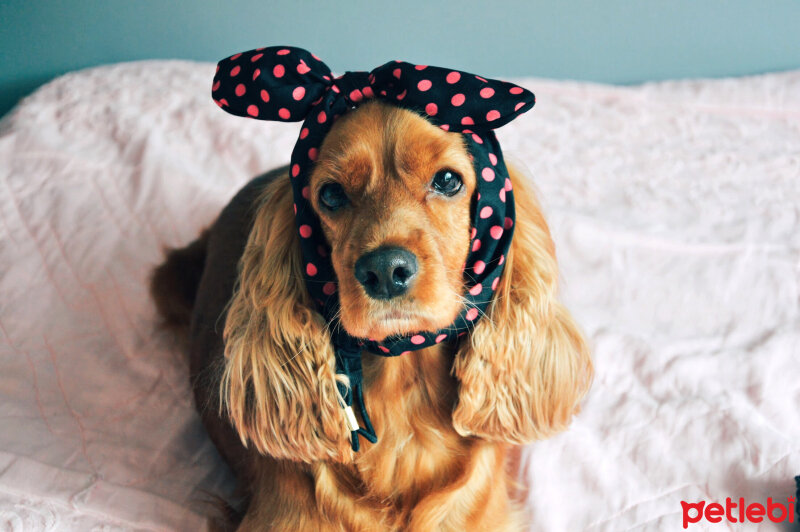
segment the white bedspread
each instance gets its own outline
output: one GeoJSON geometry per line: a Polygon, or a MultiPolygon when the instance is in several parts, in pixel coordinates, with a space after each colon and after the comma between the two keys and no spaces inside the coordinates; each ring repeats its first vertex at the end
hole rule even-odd
{"type": "MultiPolygon", "coordinates": [[[[538,95],[536,109],[498,132],[508,159],[522,164],[538,187],[556,240],[562,271],[562,295],[591,339],[598,374],[581,414],[567,433],[526,448],[521,476],[529,486],[532,531],[681,530],[681,501],[723,501],[728,496],[763,503],[770,496],[786,502],[800,468],[800,71],[741,79],[660,83],[628,88],[528,79],[521,81],[538,95]]],[[[218,110],[209,96],[213,65],[184,62],[142,62],[99,68],[63,76],[36,92],[0,124],[0,527],[4,530],[201,530],[204,493],[226,493],[232,482],[194,413],[185,362],[164,335],[153,332],[155,313],[144,287],[164,245],[184,245],[212,220],[235,191],[255,174],[287,162],[299,126],[238,119],[218,110]]],[[[724,523],[691,525],[690,530],[748,530],[724,523]]],[[[768,521],[761,530],[779,529],[768,521]]]]}

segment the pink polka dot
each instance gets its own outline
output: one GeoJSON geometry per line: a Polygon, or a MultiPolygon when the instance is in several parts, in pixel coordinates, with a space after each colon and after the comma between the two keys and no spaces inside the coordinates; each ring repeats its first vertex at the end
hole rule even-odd
{"type": "Polygon", "coordinates": [[[383,346],[378,346],[378,347],[381,351],[385,353],[389,353],[390,351],[389,349],[383,346]]]}
{"type": "Polygon", "coordinates": [[[304,139],[309,136],[309,132],[308,128],[303,128],[301,131],[300,136],[299,134],[300,139],[304,139]]]}
{"type": "Polygon", "coordinates": [[[261,72],[261,70],[260,69],[256,69],[253,74],[252,79],[255,80],[260,76],[261,72]]]}
{"type": "Polygon", "coordinates": [[[400,356],[408,355],[411,352],[409,351],[404,351],[400,353],[400,356]]]}
{"type": "Polygon", "coordinates": [[[423,70],[427,68],[427,65],[415,65],[415,69],[419,71],[423,70]]]}
{"type": "Polygon", "coordinates": [[[515,95],[521,94],[523,91],[524,90],[520,87],[514,86],[509,89],[509,93],[515,95]]]}
{"type": "Polygon", "coordinates": [[[502,188],[499,193],[499,197],[501,201],[501,202],[505,203],[506,201],[506,193],[505,188],[502,188]]]}
{"type": "Polygon", "coordinates": [[[318,272],[318,270],[316,266],[312,263],[308,263],[306,267],[306,273],[310,276],[315,276],[318,272]]]}
{"type": "Polygon", "coordinates": [[[423,91],[423,92],[429,90],[432,86],[432,84],[430,80],[425,79],[420,81],[419,81],[417,85],[418,90],[423,91]]]}
{"type": "Polygon", "coordinates": [[[471,321],[475,320],[478,316],[478,309],[474,308],[471,308],[466,314],[466,319],[470,321],[471,321]]]}
{"type": "Polygon", "coordinates": [[[363,94],[359,89],[355,89],[349,93],[349,99],[353,102],[360,102],[363,98],[363,94]]]}
{"type": "Polygon", "coordinates": [[[301,194],[303,198],[308,199],[309,199],[310,195],[310,188],[307,186],[301,190],[301,194]]]}
{"type": "Polygon", "coordinates": [[[277,50],[277,55],[288,55],[290,52],[290,50],[286,49],[282,49],[278,51],[277,50]]]}
{"type": "Polygon", "coordinates": [[[270,101],[270,97],[268,92],[267,91],[262,89],[260,93],[261,98],[264,102],[268,102],[270,101]]]}
{"type": "Polygon", "coordinates": [[[416,345],[420,345],[424,343],[425,342],[425,338],[421,335],[415,335],[410,338],[411,342],[416,345]]]}
{"type": "Polygon", "coordinates": [[[479,144],[483,144],[483,141],[480,136],[474,133],[472,135],[473,140],[477,143],[479,144]]]}
{"type": "Polygon", "coordinates": [[[477,79],[485,83],[489,82],[484,78],[480,76],[476,75],[475,74],[476,79],[477,79]]]}
{"type": "Polygon", "coordinates": [[[524,102],[519,102],[519,103],[515,105],[514,111],[517,111],[524,106],[524,102]]]}
{"type": "Polygon", "coordinates": [[[246,93],[246,89],[245,85],[240,83],[235,88],[235,94],[240,97],[244,95],[246,93]]]}
{"type": "Polygon", "coordinates": [[[370,87],[365,87],[361,90],[365,98],[374,98],[374,92],[372,88],[370,87]]]}
{"type": "Polygon", "coordinates": [[[283,65],[277,64],[273,69],[273,74],[276,78],[280,78],[284,76],[285,72],[285,68],[283,65]]]}
{"type": "Polygon", "coordinates": [[[473,227],[471,230],[471,234],[470,237],[471,239],[475,238],[475,237],[477,233],[477,228],[473,227]]]}
{"type": "Polygon", "coordinates": [[[327,116],[325,112],[323,111],[321,111],[318,115],[317,119],[318,123],[322,124],[323,123],[327,121],[327,116]]]}
{"type": "Polygon", "coordinates": [[[461,74],[458,72],[453,71],[449,73],[446,77],[446,81],[450,84],[454,84],[458,82],[461,78],[461,74]]]}
{"type": "Polygon", "coordinates": [[[263,57],[263,53],[259,53],[250,58],[251,62],[255,62],[262,58],[263,57]]]}
{"type": "Polygon", "coordinates": [[[425,108],[425,112],[430,116],[434,116],[437,114],[438,110],[438,106],[434,103],[428,103],[425,108]]]}
{"type": "Polygon", "coordinates": [[[460,93],[454,95],[451,99],[451,103],[452,105],[457,107],[463,105],[466,99],[464,94],[460,93]]]}
{"type": "Polygon", "coordinates": [[[499,240],[501,237],[503,233],[503,228],[497,225],[491,227],[490,232],[491,237],[497,240],[499,240]]]}
{"type": "Polygon", "coordinates": [[[484,206],[481,210],[479,214],[480,218],[483,219],[489,218],[493,213],[493,209],[489,206],[484,206]]]}
{"type": "Polygon", "coordinates": [[[298,164],[294,164],[292,167],[291,172],[292,177],[296,177],[299,175],[300,169],[299,165],[298,164]]]}
{"type": "Polygon", "coordinates": [[[494,279],[491,285],[492,292],[496,290],[499,283],[500,277],[498,277],[494,279]]]}
{"type": "Polygon", "coordinates": [[[483,168],[482,172],[481,170],[481,175],[484,180],[488,182],[492,182],[495,178],[495,173],[493,169],[486,167],[488,168],[483,168]]]}
{"type": "Polygon", "coordinates": [[[473,269],[477,274],[481,274],[485,270],[486,264],[484,261],[479,260],[474,264],[473,269]]]}
{"type": "Polygon", "coordinates": [[[281,119],[288,120],[291,116],[291,115],[289,110],[285,108],[281,108],[280,110],[279,108],[278,114],[281,119]]]}
{"type": "Polygon", "coordinates": [[[331,90],[333,90],[333,92],[338,93],[336,94],[340,93],[340,90],[338,86],[334,84],[334,85],[331,86],[331,90]]]}
{"type": "Polygon", "coordinates": [[[469,289],[469,293],[474,296],[476,296],[480,294],[482,290],[482,285],[478,284],[476,284],[476,285],[469,289]]]}
{"type": "Polygon", "coordinates": [[[495,154],[491,153],[489,153],[488,156],[490,161],[492,165],[497,165],[497,162],[498,160],[495,154]]]}
{"type": "Polygon", "coordinates": [[[509,229],[514,225],[514,221],[510,218],[509,217],[505,217],[504,222],[504,227],[505,229],[509,229]]]}
{"type": "Polygon", "coordinates": [[[435,340],[436,343],[440,343],[446,339],[447,337],[447,335],[445,334],[441,334],[437,336],[435,340]]]}
{"type": "Polygon", "coordinates": [[[499,261],[498,260],[498,265],[502,265],[504,263],[505,257],[504,255],[501,255],[499,261]]]}
{"type": "Polygon", "coordinates": [[[257,106],[252,104],[247,107],[247,111],[248,115],[255,117],[257,117],[259,113],[259,110],[257,106]]]}
{"type": "Polygon", "coordinates": [[[307,73],[311,70],[309,66],[302,59],[296,68],[297,72],[302,75],[307,73]]]}
{"type": "Polygon", "coordinates": [[[450,127],[448,124],[443,124],[439,126],[442,130],[447,131],[449,131],[450,127]]]}
{"type": "Polygon", "coordinates": [[[316,148],[310,148],[308,152],[308,156],[310,160],[315,161],[317,160],[318,154],[318,149],[316,148]]]}
{"type": "Polygon", "coordinates": [[[293,90],[292,95],[294,100],[298,101],[302,100],[305,95],[306,91],[304,87],[300,86],[298,86],[293,90]]]}
{"type": "Polygon", "coordinates": [[[474,125],[474,121],[471,117],[467,116],[466,116],[461,119],[461,124],[464,125],[474,125]]]}
{"type": "Polygon", "coordinates": [[[215,92],[219,89],[221,83],[218,79],[213,85],[212,87],[212,91],[215,92]]]}
{"type": "Polygon", "coordinates": [[[494,89],[493,89],[489,87],[484,87],[486,88],[481,89],[480,94],[481,97],[487,99],[492,97],[495,93],[494,89]]]}
{"type": "Polygon", "coordinates": [[[401,75],[402,72],[400,68],[397,68],[393,70],[393,75],[395,78],[400,79],[401,75]]]}
{"type": "Polygon", "coordinates": [[[506,191],[511,191],[512,189],[512,184],[509,178],[506,178],[505,181],[504,187],[506,191]]]}
{"type": "Polygon", "coordinates": [[[229,105],[226,99],[223,98],[218,101],[220,102],[218,102],[221,107],[223,106],[227,106],[229,105]]]}
{"type": "Polygon", "coordinates": [[[240,66],[236,65],[238,66],[233,67],[230,72],[230,76],[234,77],[238,75],[241,69],[240,66]]]}
{"type": "Polygon", "coordinates": [[[481,246],[481,242],[480,239],[476,239],[473,241],[472,250],[474,252],[475,252],[479,250],[481,246]]]}
{"type": "Polygon", "coordinates": [[[241,57],[242,53],[238,53],[233,55],[230,57],[230,60],[235,60],[241,57]]]}
{"type": "Polygon", "coordinates": [[[405,91],[404,89],[403,92],[397,95],[397,100],[403,100],[405,97],[407,93],[406,89],[405,91]]]}
{"type": "Polygon", "coordinates": [[[489,121],[493,121],[499,119],[501,115],[500,115],[499,111],[495,110],[490,110],[486,115],[486,119],[489,121]]]}
{"type": "Polygon", "coordinates": [[[297,213],[297,208],[296,203],[293,203],[293,211],[296,216],[297,213]]]}
{"type": "Polygon", "coordinates": [[[336,285],[332,282],[328,282],[324,284],[322,289],[323,293],[329,296],[336,292],[336,285]]]}
{"type": "Polygon", "coordinates": [[[309,225],[305,224],[304,224],[299,227],[299,231],[300,235],[304,238],[308,238],[310,237],[312,233],[312,229],[309,225]]]}

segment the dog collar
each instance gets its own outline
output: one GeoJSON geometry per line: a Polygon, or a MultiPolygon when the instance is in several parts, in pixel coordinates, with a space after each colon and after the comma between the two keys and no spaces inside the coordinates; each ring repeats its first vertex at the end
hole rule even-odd
{"type": "Polygon", "coordinates": [[[359,434],[375,444],[377,438],[364,405],[362,385],[361,352],[365,350],[383,356],[395,356],[457,338],[469,332],[485,312],[498,285],[514,229],[514,205],[512,187],[499,145],[493,131],[534,106],[535,98],[531,92],[516,85],[450,69],[392,61],[369,72],[349,72],[336,78],[321,60],[306,50],[292,47],[267,47],[236,54],[219,62],[212,89],[212,97],[221,108],[231,114],[263,120],[304,121],[291,157],[290,170],[295,216],[304,263],[306,287],[319,311],[329,324],[336,357],[336,373],[349,376],[349,388],[339,383],[354,452],[359,450],[359,434]],[[329,258],[329,247],[310,202],[309,180],[322,143],[337,118],[368,99],[376,99],[416,112],[444,130],[462,135],[473,161],[477,179],[470,249],[464,269],[465,286],[464,307],[454,323],[444,329],[392,337],[379,342],[373,339],[350,337],[337,322],[339,303],[336,275],[329,258]],[[366,428],[359,427],[352,409],[354,400],[358,406],[366,428]]]}

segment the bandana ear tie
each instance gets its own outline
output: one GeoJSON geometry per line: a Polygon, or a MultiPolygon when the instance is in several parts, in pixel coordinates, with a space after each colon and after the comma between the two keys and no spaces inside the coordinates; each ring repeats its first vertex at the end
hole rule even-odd
{"type": "Polygon", "coordinates": [[[363,376],[360,350],[336,347],[336,373],[348,376],[350,384],[349,388],[343,384],[337,383],[339,391],[345,402],[345,416],[348,427],[351,432],[351,446],[354,452],[358,452],[360,447],[359,434],[372,443],[376,443],[378,440],[365,406],[363,392],[363,376]],[[358,407],[366,428],[359,427],[353,408],[354,399],[358,407]]]}

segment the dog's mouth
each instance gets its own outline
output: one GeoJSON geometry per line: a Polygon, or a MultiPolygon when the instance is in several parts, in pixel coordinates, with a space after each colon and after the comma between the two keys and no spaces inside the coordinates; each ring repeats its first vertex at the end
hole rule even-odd
{"type": "MultiPolygon", "coordinates": [[[[377,341],[382,341],[388,338],[395,337],[426,331],[435,331],[447,326],[454,320],[457,313],[453,316],[434,315],[421,309],[397,308],[375,310],[364,314],[365,319],[356,330],[348,330],[350,334],[359,337],[367,338],[377,341]]],[[[347,324],[343,322],[346,329],[350,329],[347,324]]]]}

